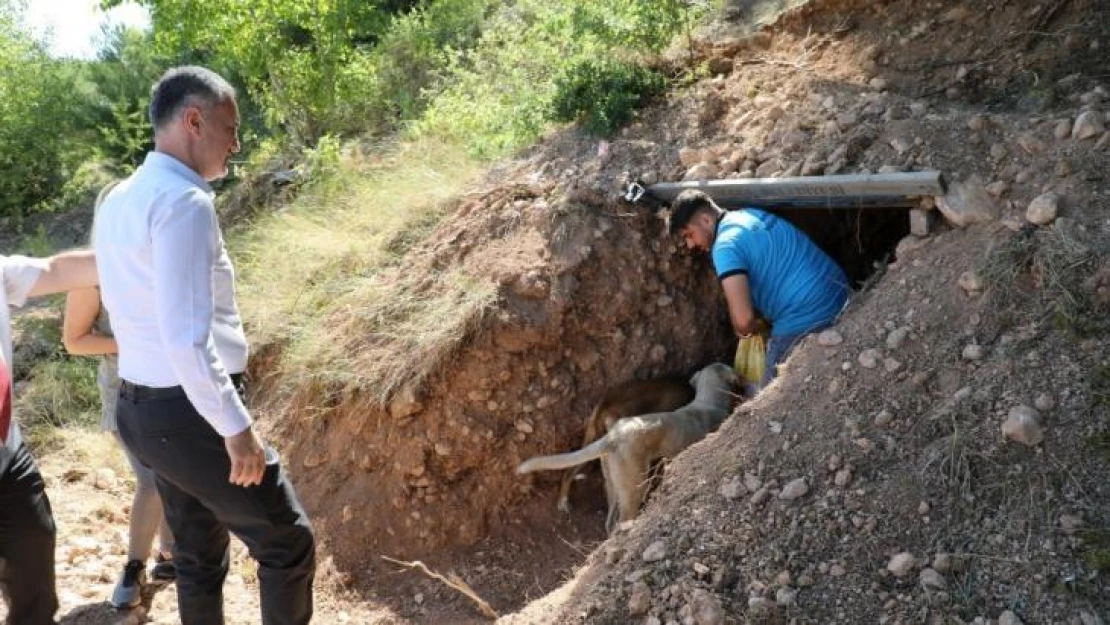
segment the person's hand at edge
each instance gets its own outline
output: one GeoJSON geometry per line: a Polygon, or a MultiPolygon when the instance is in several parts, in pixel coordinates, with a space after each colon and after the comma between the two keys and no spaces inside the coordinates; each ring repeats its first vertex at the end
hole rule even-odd
{"type": "Polygon", "coordinates": [[[265,454],[261,440],[251,426],[241,432],[225,438],[225,445],[231,464],[229,482],[236,485],[245,487],[260,484],[263,478],[265,469],[265,454]]]}

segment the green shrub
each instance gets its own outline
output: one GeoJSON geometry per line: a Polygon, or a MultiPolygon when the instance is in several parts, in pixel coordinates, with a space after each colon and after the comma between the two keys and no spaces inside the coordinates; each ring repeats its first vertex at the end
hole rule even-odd
{"type": "Polygon", "coordinates": [[[552,105],[552,115],[554,120],[563,122],[580,121],[587,132],[597,135],[608,135],[630,120],[635,110],[650,96],[660,93],[665,87],[665,78],[652,69],[621,61],[585,59],[564,69],[555,79],[555,95],[552,105]]]}
{"type": "Polygon", "coordinates": [[[669,46],[674,36],[687,30],[712,5],[705,3],[692,4],[679,0],[614,0],[604,3],[593,0],[520,0],[502,6],[485,20],[481,38],[469,49],[456,51],[451,56],[423,118],[413,126],[417,134],[445,136],[468,147],[472,154],[492,159],[537,140],[553,121],[582,118],[592,129],[611,129],[618,126],[644,97],[661,88],[661,79],[644,69],[635,69],[639,62],[669,46]],[[601,100],[591,105],[586,92],[601,95],[601,100]],[[607,84],[621,87],[615,95],[604,92],[607,84]],[[597,59],[622,59],[604,64],[597,59]],[[562,109],[567,113],[560,117],[555,114],[562,109]]]}

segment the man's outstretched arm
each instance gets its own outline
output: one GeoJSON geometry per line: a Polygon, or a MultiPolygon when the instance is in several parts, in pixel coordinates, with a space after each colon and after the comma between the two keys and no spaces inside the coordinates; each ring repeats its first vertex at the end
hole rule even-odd
{"type": "Polygon", "coordinates": [[[756,331],[758,327],[756,314],[752,303],[747,274],[738,273],[729,276],[719,281],[724,292],[729,312],[729,318],[736,334],[741,337],[749,335],[756,331]]]}
{"type": "Polygon", "coordinates": [[[56,293],[66,292],[74,289],[94,287],[99,284],[94,253],[90,250],[79,250],[59,253],[46,259],[43,270],[28,293],[28,297],[34,297],[56,293]]]}

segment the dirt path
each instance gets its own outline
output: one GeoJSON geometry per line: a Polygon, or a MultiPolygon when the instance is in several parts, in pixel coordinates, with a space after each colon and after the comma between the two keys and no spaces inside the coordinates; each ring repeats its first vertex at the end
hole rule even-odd
{"type": "MultiPolygon", "coordinates": [[[[134,483],[122,456],[111,439],[100,433],[65,433],[63,448],[40,458],[40,465],[47,482],[58,530],[56,566],[60,607],[57,617],[61,625],[130,625],[148,622],[167,625],[179,623],[174,585],[150,586],[144,593],[142,606],[130,611],[117,611],[106,602],[126,559],[127,519],[134,483]]],[[[316,582],[316,623],[355,624],[406,623],[387,608],[346,597],[325,570],[316,582]]],[[[259,597],[253,561],[248,557],[242,544],[233,539],[231,569],[225,585],[225,611],[228,625],[247,625],[259,622],[259,597]]],[[[0,622],[5,618],[6,608],[0,603],[0,622]]]]}

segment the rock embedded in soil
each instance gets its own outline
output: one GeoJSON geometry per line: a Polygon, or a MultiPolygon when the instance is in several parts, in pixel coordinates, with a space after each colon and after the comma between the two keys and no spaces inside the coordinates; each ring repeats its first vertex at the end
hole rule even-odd
{"type": "Polygon", "coordinates": [[[646,562],[654,562],[662,560],[666,557],[666,545],[662,540],[658,540],[649,545],[642,554],[642,559],[646,562]]]}
{"type": "Polygon", "coordinates": [[[748,615],[754,618],[770,618],[776,611],[776,605],[769,600],[762,597],[749,597],[748,602],[748,615]]]}
{"type": "Polygon", "coordinates": [[[785,501],[793,501],[807,494],[809,488],[805,478],[798,478],[791,481],[785,485],[779,494],[778,498],[785,501]]]}
{"type": "Polygon", "coordinates": [[[651,609],[651,591],[647,584],[642,581],[637,581],[632,586],[628,603],[628,609],[630,616],[643,616],[651,609]]]}
{"type": "Polygon", "coordinates": [[[914,556],[908,552],[902,552],[892,557],[888,563],[887,570],[895,576],[901,578],[906,576],[913,570],[915,563],[914,556]]]}
{"type": "Polygon", "coordinates": [[[952,570],[953,566],[953,560],[951,554],[942,552],[935,555],[932,564],[932,568],[939,573],[946,574],[952,570]]]}
{"type": "Polygon", "coordinates": [[[1005,438],[1031,447],[1039,444],[1043,439],[1043,429],[1040,424],[1040,416],[1037,410],[1029,406],[1021,405],[1011,409],[1006,420],[1001,427],[1001,432],[1005,438]]]}
{"type": "Polygon", "coordinates": [[[750,505],[757,507],[766,502],[771,496],[770,490],[766,485],[755,492],[750,499],[750,505]]]}
{"type": "Polygon", "coordinates": [[[924,568],[919,575],[919,580],[922,586],[929,590],[945,590],[947,587],[947,583],[943,575],[937,571],[931,568],[924,568]]]}
{"type": "Polygon", "coordinates": [[[786,607],[796,604],[797,590],[789,587],[781,587],[776,592],[776,602],[779,606],[786,607]]]}
{"type": "Polygon", "coordinates": [[[998,619],[998,625],[1024,625],[1023,622],[1014,612],[1007,610],[1000,615],[998,619]]]}
{"type": "Polygon", "coordinates": [[[683,611],[687,612],[692,618],[694,625],[722,625],[725,621],[725,614],[719,598],[715,595],[699,588],[694,593],[692,600],[683,611]]]}
{"type": "Polygon", "coordinates": [[[710,163],[702,162],[688,169],[683,177],[683,181],[694,181],[715,179],[718,175],[719,171],[717,167],[710,163]]]}
{"type": "Polygon", "coordinates": [[[973,343],[965,346],[961,354],[963,359],[969,361],[978,361],[982,359],[984,355],[984,350],[982,346],[978,344],[973,343]]]}
{"type": "Polygon", "coordinates": [[[1036,155],[1042,152],[1047,148],[1044,142],[1030,133],[1024,133],[1017,138],[1017,142],[1023,151],[1030,155],[1036,155]]]}
{"type": "Polygon", "coordinates": [[[851,469],[845,468],[838,471],[837,472],[834,477],[834,484],[838,487],[846,487],[852,481],[852,474],[851,469]]]}
{"type": "Polygon", "coordinates": [[[982,278],[974,271],[966,271],[961,274],[958,279],[958,286],[969,294],[975,294],[981,292],[984,286],[982,278]]]}
{"type": "Polygon", "coordinates": [[[890,332],[886,339],[886,346],[890,349],[894,350],[898,349],[903,345],[909,334],[909,329],[905,327],[900,327],[890,332]]]}
{"type": "Polygon", "coordinates": [[[727,480],[718,488],[718,493],[725,498],[731,500],[737,499],[746,490],[739,476],[735,476],[727,480]]]}
{"type": "Polygon", "coordinates": [[[860,353],[857,359],[860,365],[866,369],[873,369],[877,367],[881,358],[881,354],[877,349],[869,348],[860,353]]]}
{"type": "Polygon", "coordinates": [[[1073,139],[1080,140],[1088,139],[1102,134],[1106,129],[1101,113],[1092,110],[1088,110],[1080,114],[1077,118],[1074,124],[1071,135],[1073,139]]]}
{"type": "Polygon", "coordinates": [[[754,493],[762,487],[762,480],[755,474],[751,472],[745,472],[743,479],[745,488],[750,492],[754,493]]]}
{"type": "Polygon", "coordinates": [[[982,184],[973,178],[967,181],[952,185],[947,195],[934,197],[938,209],[951,224],[959,228],[964,228],[977,223],[987,223],[993,221],[997,218],[997,207],[994,201],[988,194],[982,184]]]}
{"type": "Polygon", "coordinates": [[[913,142],[905,137],[896,137],[890,140],[890,145],[900,156],[910,150],[913,146],[913,142]]]}
{"type": "Polygon", "coordinates": [[[827,347],[833,347],[839,345],[843,342],[843,337],[836,329],[830,329],[821,332],[818,334],[817,341],[819,345],[827,347]]]}
{"type": "Polygon", "coordinates": [[[877,414],[874,419],[874,425],[878,427],[885,427],[890,424],[893,420],[893,415],[889,411],[884,409],[877,414]]]}
{"type": "Polygon", "coordinates": [[[1060,201],[1060,196],[1052,191],[1039,196],[1029,203],[1026,213],[1026,219],[1030,222],[1039,225],[1046,225],[1051,223],[1058,216],[1060,201]]]}
{"type": "Polygon", "coordinates": [[[1034,407],[1038,410],[1044,412],[1048,411],[1055,407],[1055,401],[1052,396],[1046,393],[1039,393],[1034,401],[1034,407]]]}
{"type": "Polygon", "coordinates": [[[115,486],[117,479],[116,473],[112,469],[105,467],[96,470],[93,484],[96,489],[101,490],[108,490],[115,486]]]}

